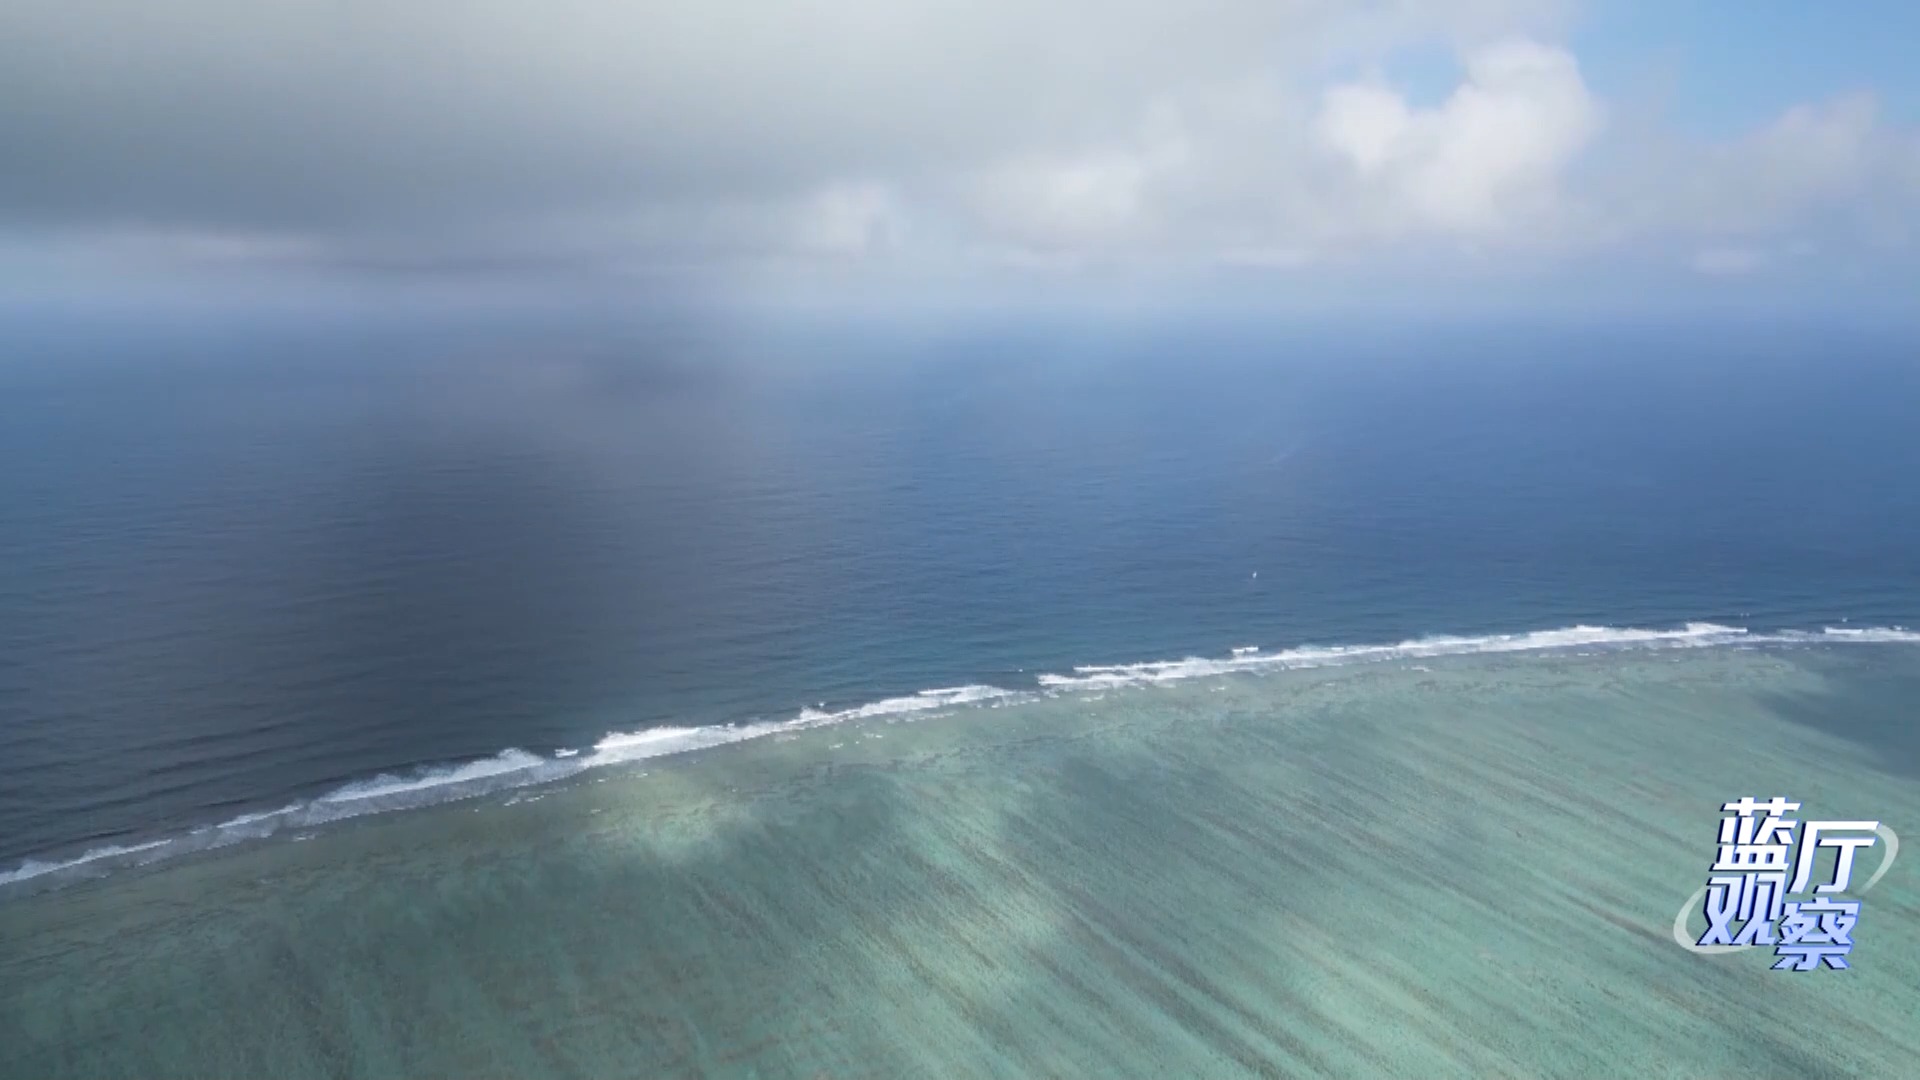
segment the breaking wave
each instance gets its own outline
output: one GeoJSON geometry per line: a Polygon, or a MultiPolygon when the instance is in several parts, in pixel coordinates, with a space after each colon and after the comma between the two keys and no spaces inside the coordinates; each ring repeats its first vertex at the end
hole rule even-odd
{"type": "Polygon", "coordinates": [[[1231,658],[1191,658],[1120,665],[1076,667],[1071,674],[1040,674],[1038,684],[1050,689],[1085,689],[1159,683],[1239,672],[1309,668],[1391,660],[1474,654],[1543,651],[1583,647],[1679,647],[1715,645],[1768,639],[1742,629],[1709,623],[1690,623],[1680,629],[1664,630],[1576,626],[1562,629],[1514,634],[1474,636],[1433,636],[1389,645],[1305,646],[1267,654],[1252,646],[1233,649],[1231,658]]]}
{"type": "Polygon", "coordinates": [[[1580,626],[1515,634],[1424,637],[1389,645],[1305,646],[1265,653],[1257,646],[1236,647],[1227,658],[1190,658],[1119,665],[1082,665],[1065,674],[1040,674],[1028,690],[976,685],[927,690],[836,710],[808,706],[790,720],[695,727],[663,727],[607,734],[589,750],[562,748],[549,757],[512,747],[492,757],[358,780],[323,795],[274,810],[250,813],[170,837],[129,845],[105,845],[64,860],[30,857],[13,870],[0,872],[0,888],[52,875],[53,882],[100,873],[356,817],[477,797],[509,789],[556,782],[596,768],[648,760],[854,720],[903,718],[962,706],[995,706],[1065,693],[1167,683],[1211,676],[1462,655],[1564,651],[1571,649],[1657,649],[1769,644],[1852,643],[1920,643],[1920,633],[1901,627],[1829,627],[1819,631],[1756,632],[1712,623],[1690,623],[1672,630],[1580,626]]]}
{"type": "Polygon", "coordinates": [[[837,712],[821,711],[811,708],[803,708],[797,720],[809,723],[829,723],[894,714],[925,711],[1018,696],[1020,692],[986,685],[969,685],[954,688],[923,690],[914,695],[886,699],[837,712]]]}

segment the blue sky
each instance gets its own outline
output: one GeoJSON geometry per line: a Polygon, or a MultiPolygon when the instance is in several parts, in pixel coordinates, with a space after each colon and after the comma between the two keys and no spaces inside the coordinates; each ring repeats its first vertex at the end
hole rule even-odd
{"type": "Polygon", "coordinates": [[[803,7],[745,0],[700,3],[308,0],[15,0],[0,13],[0,248],[0,288],[16,305],[241,307],[528,306],[640,303],[883,305],[1207,304],[1299,309],[1580,307],[1902,307],[1920,266],[1920,76],[1908,59],[1920,22],[1914,5],[1568,3],[1561,0],[1192,0],[823,0],[803,7]]]}
{"type": "Polygon", "coordinates": [[[1634,0],[1585,6],[1569,40],[1600,93],[1624,98],[1639,92],[1661,92],[1672,120],[1685,131],[1707,137],[1731,134],[1760,123],[1799,103],[1861,91],[1876,93],[1889,121],[1910,124],[1920,121],[1920,70],[1913,65],[1914,42],[1920,41],[1920,5],[1874,0],[1846,4],[1697,2],[1679,4],[1634,0]]]}

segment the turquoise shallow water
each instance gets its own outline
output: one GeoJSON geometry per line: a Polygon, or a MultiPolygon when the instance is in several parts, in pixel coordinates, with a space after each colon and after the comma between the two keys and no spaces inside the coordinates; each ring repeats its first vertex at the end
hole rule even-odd
{"type": "Polygon", "coordinates": [[[1920,837],[1920,777],[1902,739],[1920,692],[1920,647],[1811,645],[1445,657],[1068,693],[1014,704],[848,721],[418,811],[368,818],[0,901],[0,1076],[726,1076],[1904,1077],[1920,1074],[1920,917],[1911,862],[1900,862],[1866,899],[1849,972],[1773,973],[1770,955],[1693,956],[1671,940],[1673,915],[1706,878],[1722,800],[1785,793],[1818,818],[1878,818],[1920,837]]]}

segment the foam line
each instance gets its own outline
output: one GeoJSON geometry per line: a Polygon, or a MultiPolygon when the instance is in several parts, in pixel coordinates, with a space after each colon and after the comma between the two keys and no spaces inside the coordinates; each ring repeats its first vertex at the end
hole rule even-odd
{"type": "Polygon", "coordinates": [[[855,720],[900,717],[963,706],[998,706],[1045,695],[1164,683],[1212,676],[1459,655],[1544,652],[1572,649],[1698,648],[1738,644],[1920,644],[1920,633],[1901,627],[1825,627],[1820,630],[1759,633],[1711,623],[1690,623],[1672,630],[1580,626],[1515,634],[1428,637],[1387,645],[1307,646],[1265,653],[1257,646],[1236,647],[1228,658],[1200,658],[1075,667],[1070,674],[1038,674],[1033,688],[1023,690],[976,684],[927,690],[841,709],[804,708],[790,720],[695,727],[665,727],[609,733],[586,752],[562,749],[550,757],[511,747],[492,757],[357,780],[321,796],[274,810],[245,813],[219,824],[137,844],[96,847],[65,860],[34,855],[0,876],[0,888],[52,875],[71,876],[104,872],[340,820],[437,804],[565,779],[592,769],[636,762],[855,720]]]}
{"type": "Polygon", "coordinates": [[[1709,623],[1690,623],[1676,630],[1653,630],[1582,626],[1517,634],[1474,636],[1438,636],[1404,641],[1395,645],[1309,646],[1270,653],[1257,652],[1253,647],[1237,648],[1229,659],[1191,658],[1120,665],[1082,666],[1065,675],[1049,674],[1039,676],[1039,684],[1050,689],[1078,689],[1159,683],[1238,672],[1332,666],[1356,663],[1456,655],[1544,651],[1583,647],[1676,647],[1716,645],[1757,639],[1745,629],[1709,623]]]}

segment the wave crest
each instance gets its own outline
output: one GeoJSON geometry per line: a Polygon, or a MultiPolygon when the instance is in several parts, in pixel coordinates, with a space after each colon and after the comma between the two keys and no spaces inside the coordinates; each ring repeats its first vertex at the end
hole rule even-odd
{"type": "Polygon", "coordinates": [[[384,773],[272,811],[254,812],[180,835],[129,845],[105,845],[64,860],[29,857],[12,871],[0,872],[0,888],[50,876],[55,880],[123,868],[349,818],[471,798],[509,789],[559,781],[591,769],[640,761],[855,720],[899,717],[964,706],[995,707],[1045,695],[1171,682],[1202,677],[1456,655],[1539,652],[1573,649],[1696,648],[1748,643],[1920,643],[1920,633],[1901,627],[1827,627],[1817,632],[1785,631],[1757,634],[1743,628],[1696,622],[1667,630],[1581,626],[1513,634],[1425,637],[1389,645],[1305,646],[1267,653],[1254,646],[1237,647],[1228,658],[1201,658],[1075,667],[1070,674],[1040,674],[1035,689],[1019,690],[981,684],[927,690],[841,709],[804,708],[790,720],[695,727],[662,727],[606,734],[587,754],[569,748],[546,757],[515,747],[479,760],[425,767],[404,775],[384,773]]]}
{"type": "Polygon", "coordinates": [[[1389,645],[1307,646],[1264,654],[1251,647],[1236,648],[1229,659],[1192,658],[1121,665],[1076,667],[1070,675],[1039,675],[1040,686],[1055,689],[1087,689],[1158,683],[1239,672],[1320,667],[1389,660],[1473,654],[1542,651],[1580,647],[1615,647],[1706,646],[1754,639],[1746,629],[1708,623],[1690,623],[1675,631],[1582,626],[1514,634],[1473,636],[1432,636],[1389,645]]]}

